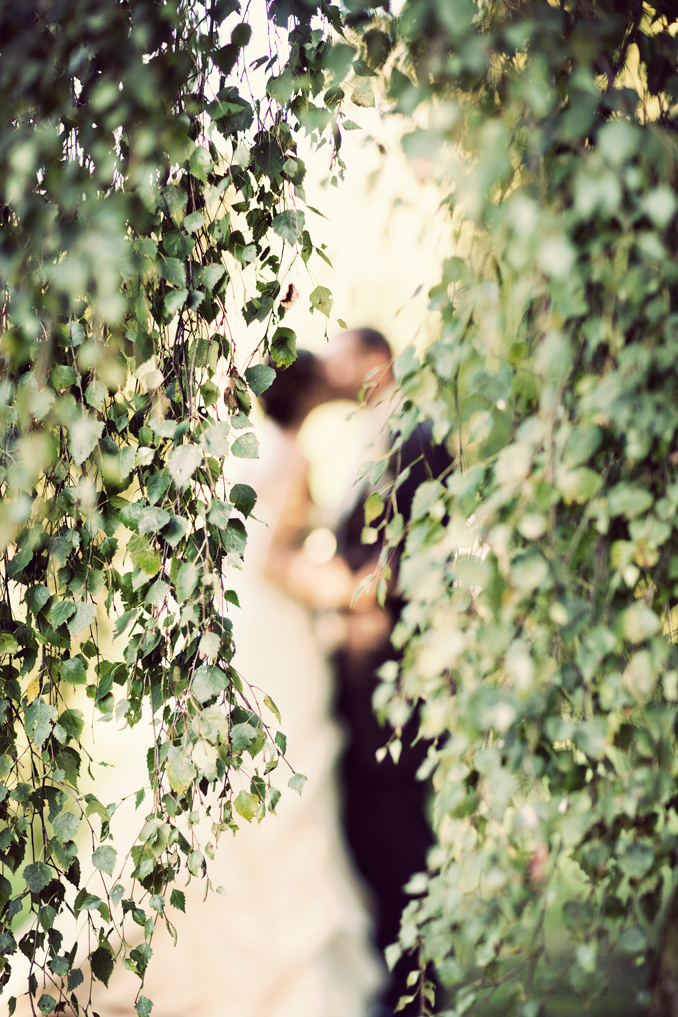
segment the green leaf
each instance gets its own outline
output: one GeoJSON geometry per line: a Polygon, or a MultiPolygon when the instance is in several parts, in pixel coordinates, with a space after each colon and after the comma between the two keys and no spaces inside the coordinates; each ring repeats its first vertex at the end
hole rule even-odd
{"type": "Polygon", "coordinates": [[[217,263],[211,263],[203,268],[201,279],[201,284],[208,292],[212,292],[223,277],[226,271],[224,265],[217,263]]]}
{"type": "Polygon", "coordinates": [[[77,968],[69,970],[67,982],[67,988],[69,992],[73,992],[75,988],[76,988],[83,983],[84,979],[81,969],[77,968]]]}
{"type": "Polygon", "coordinates": [[[640,705],[644,704],[652,693],[658,676],[651,655],[645,650],[641,650],[632,656],[622,676],[623,683],[640,705]]]}
{"type": "Polygon", "coordinates": [[[467,274],[467,265],[465,260],[460,257],[456,256],[443,260],[443,278],[446,285],[452,284],[463,280],[467,274]]]}
{"type": "Polygon", "coordinates": [[[674,193],[665,186],[660,186],[647,194],[642,201],[642,206],[652,220],[656,228],[664,229],[673,217],[678,206],[678,202],[674,193]]]}
{"type": "Polygon", "coordinates": [[[310,304],[312,309],[316,309],[329,318],[331,314],[333,305],[333,297],[331,292],[327,287],[319,285],[312,292],[309,297],[310,304]]]}
{"type": "Polygon", "coordinates": [[[80,756],[72,747],[65,747],[58,752],[56,760],[58,767],[64,771],[65,779],[76,788],[80,766],[80,756]]]}
{"type": "Polygon", "coordinates": [[[300,159],[296,157],[288,157],[282,167],[282,171],[290,181],[297,185],[301,185],[306,174],[306,168],[304,162],[300,159]]]}
{"type": "Polygon", "coordinates": [[[234,805],[236,812],[249,823],[255,816],[258,804],[258,798],[254,795],[248,793],[242,789],[235,798],[234,805]]]}
{"type": "Polygon", "coordinates": [[[623,854],[619,856],[618,862],[621,869],[629,878],[636,879],[641,879],[650,871],[654,864],[655,860],[655,855],[651,846],[647,844],[640,844],[636,843],[631,845],[623,854]]]}
{"type": "Polygon", "coordinates": [[[75,614],[76,606],[73,601],[57,601],[51,607],[49,613],[49,619],[54,628],[57,628],[66,622],[71,616],[75,614]]]}
{"type": "Polygon", "coordinates": [[[213,498],[210,504],[207,514],[208,521],[221,529],[225,529],[229,521],[231,509],[230,505],[218,499],[213,498]]]}
{"type": "Polygon", "coordinates": [[[110,947],[106,946],[101,946],[93,952],[90,958],[90,964],[93,975],[107,987],[112,973],[114,969],[114,960],[110,947]]]}
{"type": "Polygon", "coordinates": [[[278,327],[272,338],[270,349],[271,356],[276,366],[284,368],[290,366],[296,359],[296,333],[290,329],[285,327],[278,327]]]}
{"type": "Polygon", "coordinates": [[[56,837],[63,843],[74,839],[81,822],[81,817],[71,812],[63,812],[55,817],[52,824],[56,837]]]}
{"type": "Polygon", "coordinates": [[[196,718],[195,725],[196,731],[199,731],[200,737],[205,739],[212,744],[227,744],[229,735],[229,725],[228,718],[222,707],[217,706],[213,706],[202,710],[196,718]]]}
{"type": "Polygon", "coordinates": [[[236,519],[230,519],[224,532],[224,543],[227,552],[232,552],[242,557],[244,553],[247,540],[247,534],[244,526],[240,520],[236,519]]]}
{"type": "Polygon", "coordinates": [[[187,866],[192,875],[199,877],[205,874],[205,859],[201,852],[197,850],[192,850],[188,856],[187,861],[187,866]]]}
{"type": "Polygon", "coordinates": [[[47,1015],[53,1012],[56,1008],[57,1002],[49,993],[43,993],[39,998],[37,1006],[41,1014],[47,1015]]]}
{"type": "Polygon", "coordinates": [[[225,690],[228,684],[227,676],[221,668],[212,664],[202,664],[195,671],[191,685],[191,690],[201,704],[225,690]]]}
{"type": "Polygon", "coordinates": [[[266,799],[266,805],[269,811],[274,814],[278,803],[281,797],[281,793],[274,786],[270,786],[267,792],[266,799]]]}
{"type": "MultiPolygon", "coordinates": [[[[157,437],[164,439],[175,440],[179,426],[178,422],[172,419],[159,419],[155,418],[150,420],[150,425],[153,432],[157,437]]],[[[156,479],[157,476],[150,479],[156,479]]]]}
{"type": "Polygon", "coordinates": [[[189,233],[197,232],[205,223],[205,219],[203,214],[199,212],[194,212],[185,217],[183,224],[184,229],[189,233]]]}
{"type": "Polygon", "coordinates": [[[86,809],[86,815],[89,816],[96,814],[106,822],[109,818],[109,814],[101,802],[97,799],[95,795],[90,793],[84,796],[84,799],[87,804],[86,809]]]}
{"type": "MultiPolygon", "coordinates": [[[[8,879],[4,876],[0,876],[0,908],[4,908],[9,901],[12,894],[12,885],[8,879]]],[[[9,841],[3,846],[5,847],[9,846],[9,841]]]]}
{"type": "Polygon", "coordinates": [[[416,520],[426,517],[432,507],[444,493],[442,486],[438,481],[432,480],[420,484],[416,491],[412,504],[411,513],[411,519],[416,520]]]}
{"type": "Polygon", "coordinates": [[[176,593],[177,599],[181,604],[188,599],[194,591],[199,582],[200,574],[196,565],[191,562],[186,562],[179,570],[176,582],[176,593]]]}
{"type": "Polygon", "coordinates": [[[286,68],[281,75],[270,77],[267,83],[266,88],[268,95],[282,106],[287,106],[294,90],[294,81],[290,68],[286,68]]]}
{"type": "Polygon", "coordinates": [[[148,1017],[153,1007],[153,1002],[143,995],[140,995],[135,1003],[135,1008],[139,1017],[148,1017]]]}
{"type": "Polygon", "coordinates": [[[355,105],[365,108],[375,107],[375,98],[373,89],[368,78],[360,78],[352,93],[352,100],[355,105]]]}
{"type": "MultiPolygon", "coordinates": [[[[165,253],[174,259],[181,261],[190,257],[195,247],[195,239],[184,234],[178,231],[173,230],[163,235],[163,246],[165,253]]],[[[144,359],[148,359],[151,354],[150,351],[144,359]]]]}
{"type": "Polygon", "coordinates": [[[170,897],[170,904],[175,908],[185,913],[185,894],[182,890],[172,889],[170,897]]]}
{"type": "Polygon", "coordinates": [[[80,657],[76,657],[62,661],[59,674],[61,679],[75,685],[82,685],[87,683],[86,670],[80,657]]]}
{"type": "Polygon", "coordinates": [[[272,179],[279,175],[286,159],[276,132],[272,131],[261,133],[258,137],[257,143],[252,147],[251,152],[258,169],[272,179]]]}
{"type": "Polygon", "coordinates": [[[169,475],[163,472],[153,475],[148,481],[147,485],[148,499],[151,505],[158,503],[165,493],[171,482],[169,475]]]}
{"type": "Polygon", "coordinates": [[[660,620],[652,610],[641,603],[636,603],[622,614],[622,628],[625,638],[634,643],[639,643],[656,634],[660,628],[660,620]]]}
{"type": "Polygon", "coordinates": [[[203,460],[203,454],[197,446],[192,444],[178,446],[172,451],[167,461],[167,469],[172,479],[178,488],[182,488],[188,484],[193,474],[203,460]]]}
{"type": "Polygon", "coordinates": [[[221,421],[205,430],[201,436],[201,447],[209,454],[220,458],[228,455],[229,449],[227,438],[230,429],[227,421],[221,421]]]}
{"type": "Polygon", "coordinates": [[[0,635],[0,654],[11,653],[16,653],[19,649],[19,645],[14,637],[10,633],[2,632],[0,635]]]}
{"type": "Polygon", "coordinates": [[[231,450],[233,455],[238,458],[242,458],[255,459],[259,457],[259,444],[257,436],[252,432],[248,432],[241,435],[233,444],[231,450]]]}
{"type": "MultiPolygon", "coordinates": [[[[38,913],[38,919],[42,928],[46,931],[53,927],[57,913],[51,906],[47,905],[41,907],[38,913]]],[[[50,966],[54,973],[62,976],[66,974],[68,970],[68,960],[65,958],[55,958],[50,962],[50,966]]]]}
{"type": "MultiPolygon", "coordinates": [[[[59,717],[58,720],[59,725],[66,731],[69,736],[75,739],[79,739],[84,728],[84,717],[81,711],[73,708],[65,710],[59,717]]],[[[63,676],[63,664],[62,666],[61,678],[63,676]]]]}
{"type": "Polygon", "coordinates": [[[162,914],[164,910],[165,903],[164,896],[157,894],[152,894],[149,899],[149,903],[150,907],[158,913],[162,914]]]}
{"type": "Polygon", "coordinates": [[[161,554],[148,543],[144,542],[136,557],[138,566],[148,577],[152,577],[160,570],[162,563],[161,554]]]}
{"type": "Polygon", "coordinates": [[[172,257],[160,257],[156,263],[158,271],[162,278],[171,284],[181,289],[186,288],[186,268],[184,262],[172,257]]]}
{"type": "Polygon", "coordinates": [[[151,506],[142,509],[139,515],[138,522],[138,531],[140,535],[147,533],[157,533],[166,525],[170,518],[170,513],[167,511],[158,507],[151,506]]]}
{"type": "Polygon", "coordinates": [[[636,954],[640,953],[645,950],[647,943],[647,938],[643,930],[640,927],[637,926],[626,929],[620,936],[617,944],[619,950],[625,953],[636,954]]]}
{"type": "Polygon", "coordinates": [[[563,469],[558,471],[556,481],[558,490],[563,496],[566,502],[583,503],[591,499],[601,486],[601,479],[595,471],[585,467],[581,467],[570,470],[563,469]]]}
{"type": "Polygon", "coordinates": [[[72,636],[76,636],[85,629],[91,626],[96,619],[97,612],[96,605],[92,603],[83,601],[76,603],[76,611],[67,622],[68,629],[72,636]]]}
{"type": "Polygon", "coordinates": [[[197,776],[197,772],[190,759],[187,753],[182,749],[176,748],[176,754],[170,753],[170,757],[167,765],[167,777],[171,787],[174,792],[180,795],[184,793],[192,784],[197,776]]]}
{"type": "Polygon", "coordinates": [[[39,749],[41,747],[51,732],[52,725],[57,721],[57,709],[39,696],[25,711],[25,728],[28,736],[39,749]]]}
{"type": "Polygon", "coordinates": [[[257,500],[257,495],[253,488],[246,484],[236,484],[231,488],[230,497],[231,501],[237,510],[242,513],[245,517],[249,516],[257,500]]]}
{"type": "Polygon", "coordinates": [[[89,383],[85,392],[86,401],[93,408],[102,411],[105,398],[107,394],[107,387],[102,383],[95,380],[89,383]]]}
{"type": "Polygon", "coordinates": [[[189,169],[193,176],[206,183],[208,174],[212,171],[213,166],[209,153],[206,148],[197,146],[190,157],[189,162],[189,169]]]}
{"type": "Polygon", "coordinates": [[[385,506],[382,497],[377,493],[373,493],[366,500],[364,509],[365,523],[368,526],[382,514],[385,506]]]}
{"type": "Polygon", "coordinates": [[[304,786],[307,780],[307,777],[300,773],[296,773],[288,780],[288,787],[301,795],[304,786]]]}
{"type": "Polygon", "coordinates": [[[653,502],[652,493],[642,488],[625,482],[616,485],[608,492],[608,508],[611,516],[624,515],[631,519],[646,512],[653,502]]]}
{"type": "Polygon", "coordinates": [[[161,533],[162,538],[173,548],[177,546],[182,541],[189,529],[189,522],[185,518],[176,515],[172,515],[161,533]]]}
{"type": "Polygon", "coordinates": [[[44,585],[35,585],[26,590],[26,601],[31,612],[36,616],[49,601],[51,596],[48,588],[44,585]]]}
{"type": "Polygon", "coordinates": [[[170,320],[185,304],[189,295],[189,291],[184,288],[172,290],[166,295],[163,304],[163,314],[165,319],[170,320]]]}
{"type": "Polygon", "coordinates": [[[66,365],[56,365],[51,374],[51,381],[55,389],[59,390],[72,387],[77,382],[77,375],[73,367],[66,365]]]}
{"type": "Polygon", "coordinates": [[[274,232],[276,233],[283,239],[293,246],[301,241],[301,236],[303,232],[305,223],[305,214],[301,211],[295,211],[287,210],[280,213],[273,218],[272,227],[274,232]]]}
{"type": "Polygon", "coordinates": [[[108,845],[101,845],[95,849],[92,855],[92,865],[97,869],[112,876],[117,857],[117,851],[112,847],[108,845]]]}
{"type": "Polygon", "coordinates": [[[257,736],[258,732],[251,724],[245,722],[234,725],[231,731],[231,740],[233,752],[239,754],[247,749],[257,736]]]}
{"type": "Polygon", "coordinates": [[[87,414],[83,413],[70,424],[68,435],[69,452],[77,466],[81,465],[93,451],[103,431],[104,423],[87,414]]]}
{"type": "Polygon", "coordinates": [[[269,695],[264,695],[264,703],[268,708],[274,715],[280,724],[281,722],[281,716],[279,711],[277,707],[269,695]]]}
{"type": "Polygon", "coordinates": [[[33,893],[40,893],[47,885],[55,875],[54,871],[42,861],[36,861],[26,866],[23,871],[22,875],[29,889],[33,893]]]}
{"type": "Polygon", "coordinates": [[[261,364],[251,366],[244,371],[245,380],[255,396],[259,396],[269,388],[275,378],[276,374],[275,370],[269,366],[261,364]]]}
{"type": "Polygon", "coordinates": [[[165,602],[170,592],[170,588],[168,584],[162,580],[156,580],[150,587],[145,598],[145,602],[159,609],[165,602]]]}

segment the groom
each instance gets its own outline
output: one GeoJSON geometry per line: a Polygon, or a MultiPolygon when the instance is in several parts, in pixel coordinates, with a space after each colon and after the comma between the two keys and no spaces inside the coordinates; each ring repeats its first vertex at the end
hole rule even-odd
{"type": "MultiPolygon", "coordinates": [[[[397,939],[401,914],[408,900],[403,888],[413,874],[426,868],[426,855],[433,836],[424,814],[427,786],[415,777],[428,749],[423,742],[412,747],[419,725],[415,715],[402,730],[402,753],[396,765],[388,754],[380,763],[375,756],[389,735],[378,723],[371,704],[379,666],[397,655],[389,639],[402,605],[393,593],[382,608],[372,603],[347,615],[347,639],[335,657],[338,686],[337,707],[347,731],[347,744],[341,765],[344,831],[356,865],[374,895],[377,946],[382,950],[397,939]]],[[[395,384],[392,369],[392,352],[383,334],[366,327],[344,333],[332,341],[324,358],[326,379],[338,398],[356,399],[364,388],[373,446],[365,449],[365,460],[374,460],[387,453],[393,441],[385,426],[395,407],[395,384]]],[[[451,459],[443,446],[432,446],[429,433],[419,426],[400,448],[398,467],[401,471],[410,466],[410,475],[398,489],[398,508],[408,525],[414,493],[421,482],[448,469],[451,459]]],[[[362,544],[365,502],[371,491],[367,484],[357,484],[349,496],[337,529],[337,550],[354,572],[367,572],[377,561],[380,546],[362,544]]],[[[407,961],[401,961],[394,969],[384,999],[384,1017],[393,1012],[399,997],[406,994],[407,961]]],[[[417,1011],[413,1003],[404,1013],[417,1011]]]]}

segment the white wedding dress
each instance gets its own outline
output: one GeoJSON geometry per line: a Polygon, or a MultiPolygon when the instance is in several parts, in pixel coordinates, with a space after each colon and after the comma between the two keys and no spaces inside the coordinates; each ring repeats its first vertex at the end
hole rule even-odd
{"type": "MultiPolygon", "coordinates": [[[[160,921],[152,940],[153,954],[142,993],[154,1002],[152,1017],[364,1017],[383,980],[383,966],[371,946],[369,915],[346,854],[340,829],[335,768],[341,741],[340,731],[331,716],[332,677],[315,637],[309,612],[263,577],[270,539],[290,487],[305,465],[293,440],[266,421],[260,428],[261,458],[246,465],[240,480],[251,484],[259,493],[253,519],[248,522],[249,537],[244,570],[228,578],[239,594],[241,609],[232,609],[236,647],[234,666],[257,691],[260,704],[268,693],[280,711],[292,766],[308,778],[301,797],[286,787],[291,771],[281,762],[272,777],[282,793],[276,816],[267,815],[260,825],[239,820],[238,834],[223,833],[208,871],[213,887],[222,886],[225,894],[210,893],[203,904],[205,882],[194,878],[186,889],[186,915],[171,908],[170,915],[178,930],[177,948],[160,921]]],[[[94,982],[93,1009],[102,1017],[135,1017],[133,1002],[140,983],[134,974],[117,966],[108,989],[94,982]]]]}

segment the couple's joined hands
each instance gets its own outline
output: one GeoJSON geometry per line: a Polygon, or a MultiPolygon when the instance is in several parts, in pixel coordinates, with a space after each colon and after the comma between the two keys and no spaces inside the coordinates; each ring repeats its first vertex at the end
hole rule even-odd
{"type": "Polygon", "coordinates": [[[325,563],[314,562],[301,550],[287,549],[269,557],[268,575],[285,588],[288,593],[313,609],[349,611],[353,613],[364,613],[372,610],[376,605],[376,580],[363,588],[353,603],[357,591],[368,577],[374,572],[374,566],[368,566],[357,572],[353,572],[342,557],[337,555],[325,563]]]}
{"type": "Polygon", "coordinates": [[[302,547],[313,512],[313,505],[308,485],[308,465],[300,456],[272,539],[265,568],[266,577],[281,587],[296,600],[314,610],[341,612],[345,625],[343,644],[348,652],[364,653],[387,641],[392,624],[389,613],[378,605],[376,596],[378,575],[370,582],[365,581],[376,573],[376,558],[358,571],[352,571],[343,557],[335,554],[328,562],[318,562],[311,559],[302,547]]]}
{"type": "Polygon", "coordinates": [[[369,584],[364,581],[375,573],[375,562],[354,573],[340,556],[336,555],[328,562],[321,564],[311,561],[302,550],[277,555],[269,574],[293,597],[313,609],[341,611],[345,622],[343,644],[349,653],[365,653],[388,641],[391,625],[390,615],[386,610],[378,606],[376,597],[377,577],[369,584]],[[357,589],[361,591],[354,601],[357,589]]]}

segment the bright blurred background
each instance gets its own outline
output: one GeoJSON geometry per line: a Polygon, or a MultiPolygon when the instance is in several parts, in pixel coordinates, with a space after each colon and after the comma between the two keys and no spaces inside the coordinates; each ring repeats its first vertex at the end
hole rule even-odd
{"type": "MultiPolygon", "coordinates": [[[[361,130],[344,131],[341,154],[346,167],[342,180],[337,177],[337,167],[331,165],[329,147],[314,151],[304,138],[298,149],[308,171],[304,181],[306,226],[316,247],[323,245],[332,268],[313,254],[307,267],[299,256],[292,263],[284,284],[293,283],[301,295],[282,323],[297,332],[297,344],[320,354],[330,338],[341,331],[340,320],[350,328],[369,326],[385,334],[396,355],[413,341],[419,349],[437,337],[439,314],[429,309],[428,290],[439,281],[442,260],[453,252],[449,212],[440,205],[447,192],[429,178],[420,178],[404,155],[399,141],[409,122],[400,117],[382,118],[378,108],[351,107],[349,113],[361,130]],[[331,290],[334,301],[330,319],[310,308],[309,295],[318,284],[331,290]]],[[[361,416],[350,403],[332,403],[313,410],[299,436],[300,446],[309,462],[312,496],[330,518],[356,475],[366,441],[361,416]]],[[[229,299],[232,310],[228,325],[242,364],[261,340],[264,326],[258,322],[246,327],[239,308],[255,293],[253,268],[234,274],[229,299]]]]}
{"type": "MultiPolygon", "coordinates": [[[[319,352],[329,336],[340,330],[339,318],[350,328],[368,325],[383,331],[397,352],[413,340],[424,341],[437,333],[437,316],[428,310],[428,289],[439,280],[442,259],[450,253],[449,216],[440,208],[445,192],[432,181],[419,179],[399,146],[406,122],[400,118],[381,119],[378,109],[350,107],[350,117],[361,129],[344,132],[341,154],[346,166],[343,182],[337,179],[336,167],[331,167],[329,146],[313,152],[307,140],[300,141],[299,154],[306,164],[305,193],[306,226],[316,247],[324,244],[332,269],[314,254],[306,267],[300,257],[293,263],[287,280],[297,286],[301,297],[283,321],[297,333],[298,344],[319,352]],[[308,296],[317,284],[330,288],[334,301],[331,318],[309,310],[308,296]]],[[[253,295],[253,270],[247,269],[234,279],[230,295],[232,314],[228,324],[242,358],[262,339],[263,327],[259,322],[247,327],[239,314],[244,294],[253,295]]]]}

